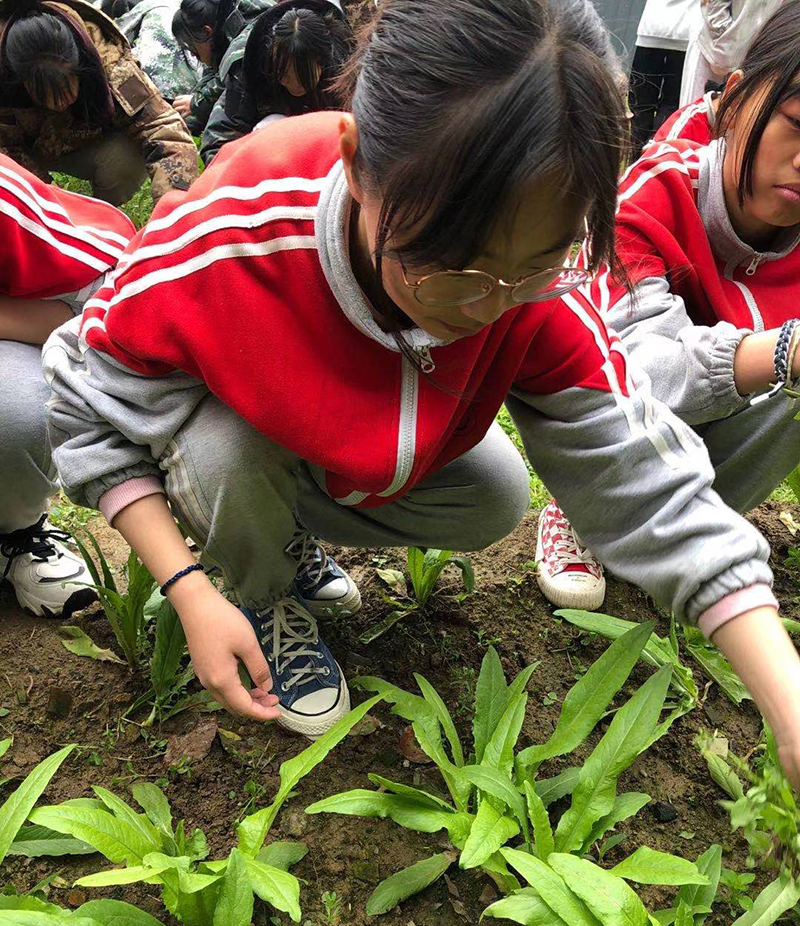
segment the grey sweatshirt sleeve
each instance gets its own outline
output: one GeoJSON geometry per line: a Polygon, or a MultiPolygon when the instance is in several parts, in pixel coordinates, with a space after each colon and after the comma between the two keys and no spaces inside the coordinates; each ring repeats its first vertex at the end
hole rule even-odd
{"type": "Polygon", "coordinates": [[[687,623],[696,623],[700,614],[732,593],[759,583],[771,584],[772,574],[768,565],[769,547],[758,531],[723,503],[711,488],[714,472],[703,443],[692,430],[651,395],[646,380],[626,396],[622,391],[608,392],[577,386],[550,395],[535,395],[515,387],[506,403],[520,432],[531,463],[592,552],[615,574],[640,586],[687,623]]]}
{"type": "Polygon", "coordinates": [[[53,458],[65,492],[77,504],[97,509],[99,500],[106,491],[133,478],[160,474],[158,462],[167,450],[170,441],[209,390],[205,384],[182,372],[160,377],[140,376],[107,355],[87,347],[80,337],[81,317],[76,317],[60,327],[50,336],[43,349],[44,376],[52,389],[47,411],[49,436],[53,447],[53,458]]]}
{"type": "Polygon", "coordinates": [[[61,301],[65,303],[76,316],[81,313],[86,302],[105,284],[108,274],[102,274],[82,288],[76,291],[51,297],[48,299],[61,301]]]}
{"type": "Polygon", "coordinates": [[[725,417],[743,406],[748,400],[739,394],[734,383],[733,368],[734,355],[741,340],[752,331],[738,328],[724,321],[710,327],[695,325],[688,316],[683,299],[670,291],[668,281],[661,276],[644,280],[635,287],[632,295],[622,297],[604,316],[607,325],[619,335],[633,364],[651,377],[653,394],[687,423],[699,424],[725,417]]]}

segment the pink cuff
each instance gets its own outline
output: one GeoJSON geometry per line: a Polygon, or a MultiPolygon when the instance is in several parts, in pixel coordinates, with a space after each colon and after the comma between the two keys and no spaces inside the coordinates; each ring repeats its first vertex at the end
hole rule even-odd
{"type": "Polygon", "coordinates": [[[773,607],[778,608],[779,604],[770,587],[765,583],[759,583],[731,593],[706,610],[699,616],[698,623],[699,628],[707,639],[711,639],[714,633],[723,625],[746,612],[761,607],[773,607]]]}
{"type": "Polygon", "coordinates": [[[99,501],[99,508],[109,524],[113,524],[113,520],[121,510],[139,499],[155,494],[165,494],[164,488],[157,476],[144,476],[133,478],[114,487],[103,494],[99,501]]]}

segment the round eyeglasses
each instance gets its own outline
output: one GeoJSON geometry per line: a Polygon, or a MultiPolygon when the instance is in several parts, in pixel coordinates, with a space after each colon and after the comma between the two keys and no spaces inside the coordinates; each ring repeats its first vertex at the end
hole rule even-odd
{"type": "Polygon", "coordinates": [[[563,267],[543,269],[521,278],[510,284],[482,270],[442,270],[424,276],[414,283],[408,280],[405,268],[401,263],[403,284],[413,291],[416,299],[420,304],[431,307],[450,307],[473,303],[484,299],[496,288],[508,289],[515,304],[547,301],[565,294],[587,282],[593,277],[590,272],[582,268],[563,267]]]}

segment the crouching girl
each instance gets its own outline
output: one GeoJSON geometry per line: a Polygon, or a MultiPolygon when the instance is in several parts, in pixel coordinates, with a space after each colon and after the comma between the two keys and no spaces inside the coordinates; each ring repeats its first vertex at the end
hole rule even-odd
{"type": "Polygon", "coordinates": [[[106,273],[114,266],[135,230],[125,215],[107,204],[50,186],[0,153],[0,387],[0,579],[11,582],[20,605],[39,615],[69,615],[96,598],[86,586],[90,579],[82,560],[62,544],[67,535],[48,524],[46,513],[48,498],[57,489],[47,436],[45,407],[49,394],[41,369],[41,346],[53,330],[82,309],[84,301],[104,283],[106,273]]]}
{"type": "Polygon", "coordinates": [[[59,471],[71,497],[102,509],[161,581],[182,619],[198,677],[231,710],[318,736],[347,710],[349,697],[341,669],[321,639],[315,614],[336,605],[345,612],[359,606],[357,590],[312,538],[353,546],[418,545],[472,550],[503,539],[528,507],[528,477],[521,459],[493,420],[508,396],[534,465],[582,519],[591,540],[630,565],[627,573],[689,622],[713,608],[726,608],[740,615],[719,639],[785,743],[787,767],[794,771],[800,749],[799,659],[777,620],[764,539],[709,490],[713,475],[702,443],[681,421],[630,382],[624,354],[585,299],[574,307],[555,298],[586,280],[588,273],[563,270],[570,244],[588,222],[592,270],[611,258],[616,186],[626,122],[608,39],[589,0],[445,0],[385,0],[344,77],[351,113],[320,113],[283,120],[229,145],[178,206],[160,208],[81,319],[62,328],[47,345],[45,364],[54,392],[50,419],[59,471]],[[223,597],[194,564],[170,511],[203,546],[205,561],[223,571],[240,607],[223,597]],[[237,658],[244,661],[258,687],[246,692],[236,675],[237,658]],[[772,664],[764,677],[750,671],[759,653],[772,664]]]}

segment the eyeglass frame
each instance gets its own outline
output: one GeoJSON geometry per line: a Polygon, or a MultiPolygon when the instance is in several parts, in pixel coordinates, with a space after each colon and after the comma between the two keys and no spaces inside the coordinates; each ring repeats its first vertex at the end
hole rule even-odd
{"type": "Polygon", "coordinates": [[[583,275],[583,279],[556,292],[545,289],[535,296],[524,300],[520,304],[542,302],[558,297],[572,291],[592,279],[594,274],[584,268],[563,266],[556,268],[544,268],[520,278],[515,282],[509,283],[485,271],[476,269],[458,270],[447,269],[435,271],[422,277],[414,284],[407,279],[407,272],[402,260],[399,260],[403,284],[414,293],[414,298],[419,304],[430,308],[449,307],[477,302],[487,297],[498,287],[511,290],[512,299],[514,290],[538,276],[553,273],[558,274],[553,282],[561,275],[568,273],[578,273],[583,275]],[[418,290],[428,279],[445,274],[458,274],[464,276],[479,275],[490,280],[492,284],[486,293],[466,302],[462,299],[451,303],[425,303],[419,298],[418,290]]]}

